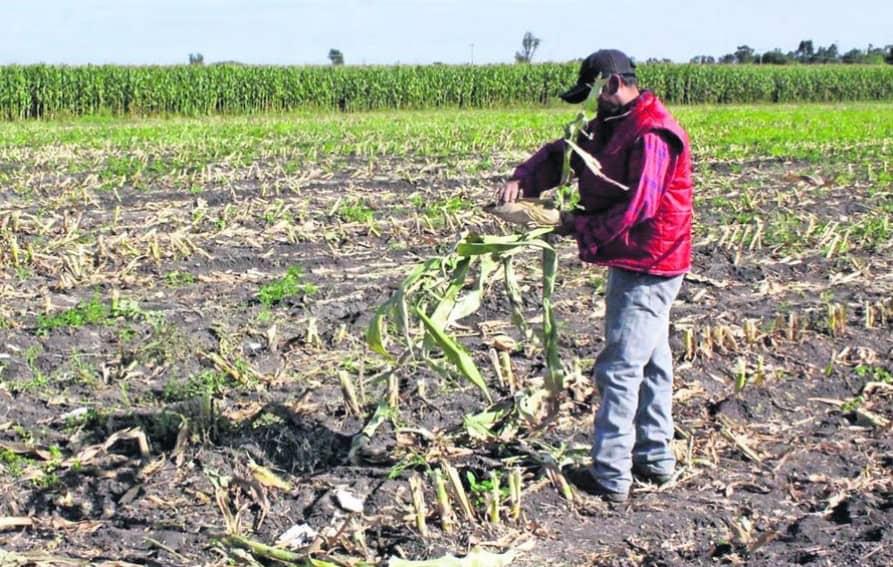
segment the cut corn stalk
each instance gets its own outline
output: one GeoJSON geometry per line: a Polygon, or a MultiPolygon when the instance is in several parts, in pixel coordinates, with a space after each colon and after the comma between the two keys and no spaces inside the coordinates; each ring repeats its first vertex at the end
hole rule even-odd
{"type": "Polygon", "coordinates": [[[412,497],[413,507],[415,515],[416,526],[420,534],[423,538],[427,538],[429,534],[426,520],[427,512],[421,478],[414,474],[409,480],[412,497]]]}
{"type": "Polygon", "coordinates": [[[521,515],[521,488],[522,480],[521,469],[518,467],[513,467],[510,472],[508,481],[509,485],[509,492],[511,504],[511,516],[513,520],[518,521],[521,515]]]}
{"type": "Polygon", "coordinates": [[[444,479],[442,470],[435,468],[431,472],[435,489],[441,523],[442,531],[447,534],[452,533],[455,519],[444,479]]]}
{"type": "Polygon", "coordinates": [[[497,471],[490,471],[491,490],[488,496],[488,514],[490,523],[495,524],[500,524],[500,507],[501,501],[500,478],[497,471]]]}
{"type": "Polygon", "coordinates": [[[475,515],[472,507],[457,470],[453,466],[445,462],[441,466],[448,481],[448,487],[453,496],[458,503],[466,519],[472,523],[475,519],[475,515]]]}
{"type": "Polygon", "coordinates": [[[361,407],[357,397],[353,382],[346,371],[339,371],[338,375],[341,386],[342,392],[345,402],[350,414],[356,416],[361,416],[362,414],[361,407]]]}

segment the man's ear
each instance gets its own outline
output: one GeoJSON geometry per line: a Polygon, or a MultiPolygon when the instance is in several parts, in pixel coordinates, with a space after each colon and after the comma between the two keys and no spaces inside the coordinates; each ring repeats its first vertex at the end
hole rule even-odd
{"type": "Polygon", "coordinates": [[[617,93],[620,88],[622,84],[622,80],[619,74],[612,74],[609,78],[606,87],[606,94],[613,95],[617,93]]]}

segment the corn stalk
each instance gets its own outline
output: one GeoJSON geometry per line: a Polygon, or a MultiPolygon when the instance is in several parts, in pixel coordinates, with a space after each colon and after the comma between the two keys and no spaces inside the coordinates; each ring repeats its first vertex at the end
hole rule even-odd
{"type": "MultiPolygon", "coordinates": [[[[512,320],[526,341],[535,340],[523,312],[521,293],[513,267],[514,256],[523,250],[540,249],[542,256],[542,294],[543,322],[542,343],[546,365],[545,388],[552,402],[550,414],[556,412],[559,395],[564,386],[564,371],[561,364],[556,320],[552,304],[557,272],[557,254],[549,236],[554,229],[551,225],[508,236],[494,236],[466,235],[447,256],[431,259],[415,267],[406,277],[392,296],[377,309],[366,332],[366,340],[372,350],[394,361],[387,344],[387,330],[389,321],[402,336],[404,353],[399,358],[405,360],[406,353],[423,360],[440,372],[443,366],[427,354],[437,347],[456,373],[474,385],[491,401],[487,383],[471,356],[450,333],[450,326],[479,309],[482,295],[492,274],[501,266],[507,298],[512,310],[512,320]],[[421,338],[412,322],[412,317],[419,321],[424,332],[421,338]],[[469,275],[477,273],[476,283],[467,291],[469,275]]],[[[588,138],[586,112],[581,112],[565,128],[565,149],[560,187],[555,194],[555,208],[560,210],[574,208],[577,195],[572,185],[573,172],[571,161],[575,152],[592,173],[622,188],[627,188],[602,174],[599,162],[576,144],[582,136],[588,138]]],[[[529,212],[527,227],[541,225],[534,210],[529,212]]],[[[518,213],[533,204],[518,203],[518,213]]],[[[507,212],[493,212],[500,217],[507,212]]]]}

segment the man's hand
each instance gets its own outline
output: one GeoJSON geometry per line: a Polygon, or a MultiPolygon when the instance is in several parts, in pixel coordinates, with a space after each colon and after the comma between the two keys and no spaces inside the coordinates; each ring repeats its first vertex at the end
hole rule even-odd
{"type": "Polygon", "coordinates": [[[576,232],[575,225],[575,217],[574,213],[561,211],[560,216],[560,224],[554,229],[553,233],[562,236],[567,236],[572,235],[576,232]]]}
{"type": "Polygon", "coordinates": [[[511,203],[516,202],[520,197],[522,192],[518,180],[508,180],[503,187],[497,190],[494,196],[496,202],[500,204],[505,203],[511,203]]]}

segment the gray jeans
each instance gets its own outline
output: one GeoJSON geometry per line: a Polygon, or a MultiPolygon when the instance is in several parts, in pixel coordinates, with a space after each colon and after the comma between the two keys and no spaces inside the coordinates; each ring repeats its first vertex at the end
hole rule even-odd
{"type": "Polygon", "coordinates": [[[672,356],[668,341],[670,308],[680,289],[684,276],[661,277],[610,267],[606,287],[605,346],[598,356],[593,371],[601,396],[601,403],[595,419],[592,454],[594,475],[606,490],[627,493],[632,482],[631,465],[654,474],[667,474],[673,472],[675,461],[670,442],[675,432],[671,412],[673,379],[672,356]]]}

